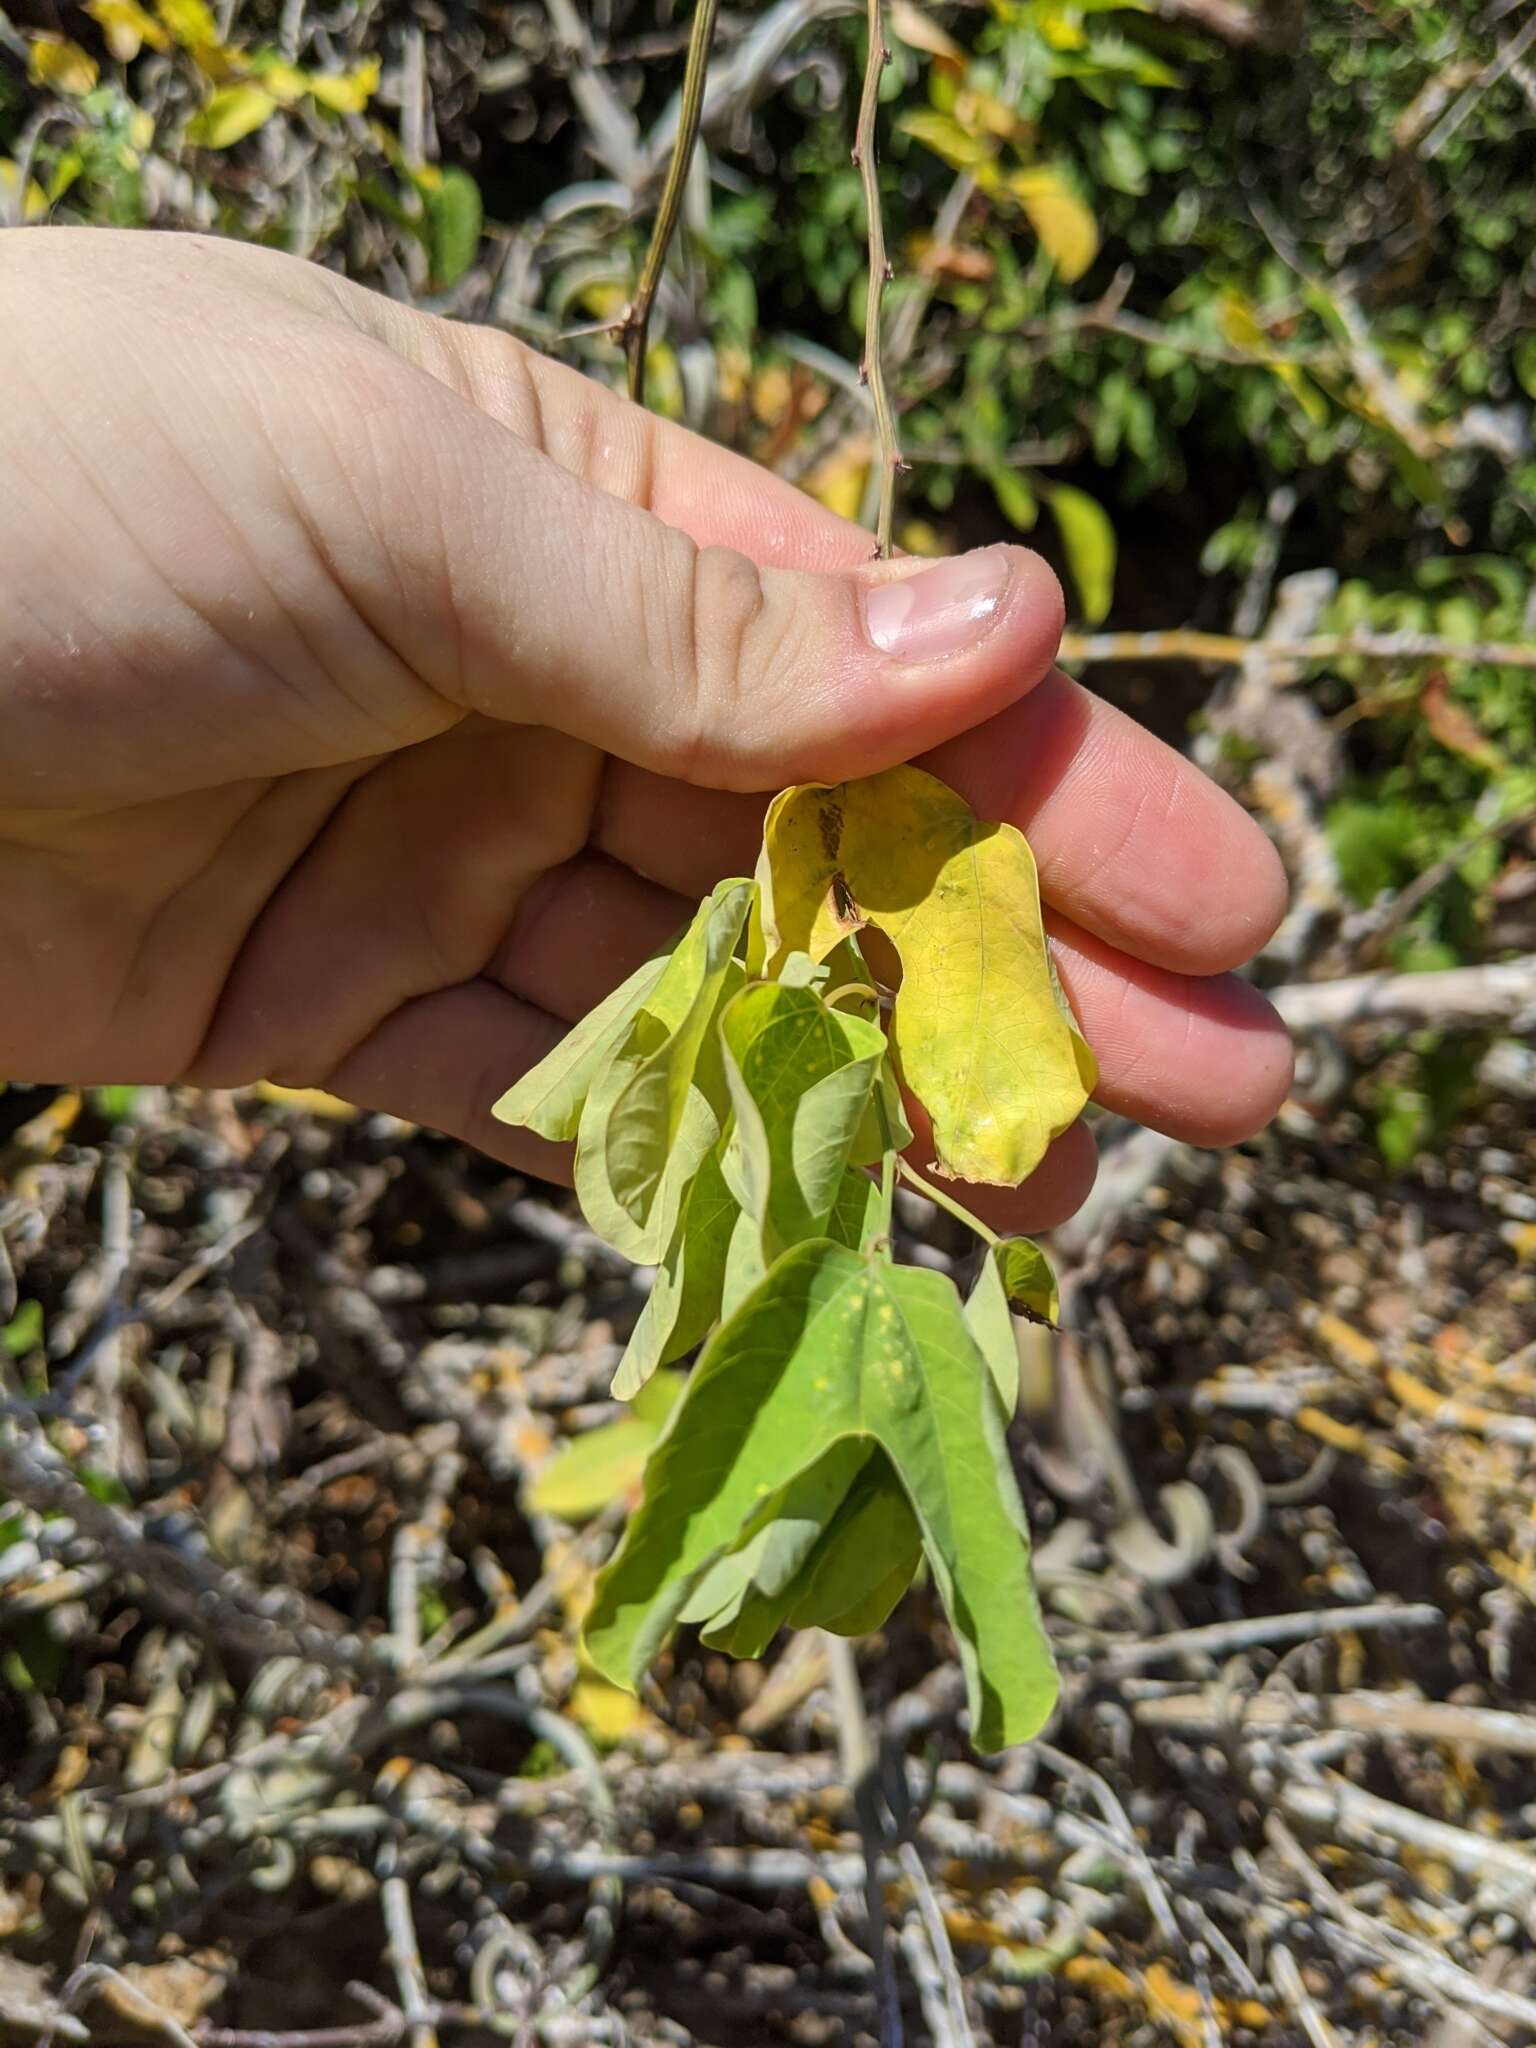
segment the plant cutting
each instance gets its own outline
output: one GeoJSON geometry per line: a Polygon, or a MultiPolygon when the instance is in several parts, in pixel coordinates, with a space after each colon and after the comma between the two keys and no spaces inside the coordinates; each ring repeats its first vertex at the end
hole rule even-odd
{"type": "MultiPolygon", "coordinates": [[[[657,1271],[612,1389],[631,1400],[659,1369],[703,1347],[645,1467],[642,1498],[596,1587],[585,1625],[586,1652],[605,1676],[633,1689],[677,1625],[697,1624],[710,1646],[756,1657],[784,1624],[858,1636],[880,1626],[926,1562],[960,1649],[974,1742],[986,1751],[1030,1738],[1052,1710],[1056,1678],[1030,1575],[1028,1530],[1005,1438],[1019,1390],[1014,1317],[1055,1318],[1050,1262],[1032,1241],[1000,1238],[963,1206],[951,1183],[1021,1184],[1086,1105],[1096,1067],[1051,969],[1031,849],[1013,826],[984,822],[942,781],[909,766],[850,782],[787,788],[770,803],[755,875],[721,881],[673,943],[639,969],[495,1105],[498,1118],[575,1146],[575,1186],[590,1225],[620,1253],[657,1271]],[[899,1180],[963,1219],[986,1246],[979,1277],[965,1299],[949,1276],[897,1261],[891,1212],[899,1180]],[[913,1105],[926,1136],[924,1169],[914,1165],[913,1105]]],[[[872,0],[857,147],[871,241],[864,364],[881,448],[878,554],[888,555],[899,450],[881,368],[880,316],[886,278],[873,134],[885,48],[879,0],[872,0]]],[[[712,10],[701,0],[675,154],[637,301],[620,325],[632,396],[643,397],[646,321],[697,129],[712,10]]]]}

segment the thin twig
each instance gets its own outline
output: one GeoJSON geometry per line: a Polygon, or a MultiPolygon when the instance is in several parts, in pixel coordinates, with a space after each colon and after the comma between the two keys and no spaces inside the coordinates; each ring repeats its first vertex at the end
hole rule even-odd
{"type": "Polygon", "coordinates": [[[1248,663],[1274,665],[1352,659],[1387,662],[1432,660],[1462,662],[1526,670],[1536,668],[1536,642],[1468,642],[1437,635],[1402,632],[1312,636],[1293,640],[1247,640],[1238,636],[1180,629],[1153,632],[1115,632],[1091,635],[1065,634],[1061,643],[1061,660],[1072,663],[1184,660],[1225,665],[1248,663]]]}
{"type": "Polygon", "coordinates": [[[867,0],[868,48],[852,159],[860,174],[866,212],[868,251],[868,278],[862,378],[867,385],[875,417],[880,477],[876,530],[878,558],[887,560],[891,554],[896,475],[903,468],[894,417],[885,379],[881,328],[884,294],[892,272],[887,256],[879,186],[876,125],[881,81],[891,54],[885,39],[884,0],[867,0]]]}
{"type": "Polygon", "coordinates": [[[1460,1745],[1536,1758],[1536,1715],[1423,1699],[1407,1694],[1351,1692],[1331,1696],[1268,1692],[1245,1696],[1219,1689],[1134,1700],[1129,1711],[1141,1726],[1210,1734],[1227,1730],[1298,1734],[1317,1729],[1344,1729],[1401,1740],[1412,1739],[1460,1745]]]}
{"type": "Polygon", "coordinates": [[[646,355],[651,314],[664,269],[667,252],[680,215],[703,107],[709,57],[719,0],[697,0],[687,54],[678,128],[637,289],[621,323],[620,338],[626,364],[628,395],[637,406],[645,403],[646,355]]]}
{"type": "Polygon", "coordinates": [[[842,1770],[854,1808],[863,1849],[864,1885],[870,1951],[875,1962],[881,2048],[902,2048],[904,2036],[892,1946],[885,1913],[882,1874],[886,1832],[880,1800],[876,1754],[866,1714],[853,1644],[845,1637],[823,1632],[822,1640],[831,1677],[842,1770]]]}
{"type": "Polygon", "coordinates": [[[1339,1029],[1371,1019],[1447,1023],[1453,1019],[1494,1020],[1519,1017],[1536,1006],[1536,955],[1526,955],[1507,962],[1415,973],[1373,973],[1314,983],[1294,983],[1267,992],[1291,1030],[1339,1029]]]}
{"type": "Polygon", "coordinates": [[[1117,1645],[1106,1653],[1097,1668],[1123,1674],[1175,1657],[1227,1654],[1258,1647],[1305,1641],[1327,1635],[1376,1628],[1444,1627],[1444,1617],[1439,1608],[1428,1605],[1377,1604],[1254,1617],[1174,1631],[1159,1637],[1117,1645]]]}
{"type": "Polygon", "coordinates": [[[396,1978],[402,2007],[410,2024],[410,2048],[437,2048],[437,2033],[433,2024],[426,1980],[416,1935],[408,1885],[403,1877],[396,1875],[383,1880],[380,1896],[388,1943],[386,1952],[396,1978]]]}

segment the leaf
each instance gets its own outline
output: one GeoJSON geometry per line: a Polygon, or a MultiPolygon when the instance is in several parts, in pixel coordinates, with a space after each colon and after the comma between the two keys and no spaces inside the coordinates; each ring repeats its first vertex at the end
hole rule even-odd
{"type": "Polygon", "coordinates": [[[1061,170],[1045,165],[1022,168],[1010,174],[1005,182],[1007,192],[1018,202],[1064,283],[1077,281],[1090,267],[1099,251],[1099,231],[1092,212],[1069,186],[1061,170]]]}
{"type": "Polygon", "coordinates": [[[220,42],[216,21],[207,0],[155,0],[155,11],[177,43],[195,52],[205,49],[218,49],[220,42]]]}
{"type": "Polygon", "coordinates": [[[911,0],[891,0],[889,18],[891,30],[905,44],[928,55],[944,68],[959,73],[965,68],[966,53],[929,14],[911,0]]]}
{"type": "Polygon", "coordinates": [[[447,289],[459,281],[471,268],[478,253],[483,217],[483,203],[477,183],[462,169],[454,165],[443,170],[440,183],[425,195],[432,280],[436,289],[447,289]]]}
{"type": "Polygon", "coordinates": [[[645,962],[566,1035],[547,1057],[525,1075],[494,1104],[491,1114],[501,1122],[528,1128],[553,1142],[571,1141],[577,1136],[583,1105],[600,1068],[622,1038],[662,974],[669,956],[664,952],[645,962]]]}
{"type": "Polygon", "coordinates": [[[1060,999],[1049,966],[1033,859],[1024,837],[1006,824],[983,824],[952,790],[919,770],[903,767],[852,783],[799,786],[776,797],[768,812],[760,870],[762,934],[770,970],[790,950],[822,957],[851,932],[871,924],[892,939],[904,973],[890,1034],[903,1082],[930,1114],[940,1175],[1014,1186],[1034,1170],[1050,1141],[1076,1120],[1096,1079],[1095,1063],[1060,999]]]}
{"type": "Polygon", "coordinates": [[[574,1522],[588,1519],[639,1485],[649,1456],[684,1388],[684,1375],[666,1372],[651,1381],[650,1400],[625,1417],[583,1433],[555,1454],[528,1490],[528,1504],[534,1511],[574,1522]]]}
{"type": "Polygon", "coordinates": [[[1039,1730],[1055,1699],[1054,1672],[1029,1575],[1027,1530],[984,1362],[966,1327],[954,1286],[938,1272],[890,1266],[821,1241],[792,1249],[712,1339],[646,1472],[644,1496],[615,1555],[598,1579],[586,1627],[586,1648],[596,1667],[618,1683],[637,1684],[708,1570],[740,1540],[771,1497],[848,1436],[873,1438],[886,1451],[913,1508],[965,1669],[974,1741],[984,1750],[1027,1739],[1039,1730]]]}
{"type": "Polygon", "coordinates": [[[218,88],[186,125],[183,137],[189,145],[218,150],[229,148],[260,129],[277,109],[277,100],[261,86],[247,81],[218,88]]]}
{"type": "Polygon", "coordinates": [[[251,1092],[261,1100],[276,1106],[336,1121],[355,1121],[360,1113],[355,1106],[323,1090],[315,1088],[290,1088],[264,1081],[254,1084],[251,1092]]]}
{"type": "Polygon", "coordinates": [[[734,1549],[707,1572],[679,1620],[703,1623],[705,1644],[738,1657],[759,1657],[784,1623],[794,1598],[796,1581],[833,1520],[872,1450],[863,1438],[845,1437],[765,1502],[734,1549]]]}
{"type": "Polygon", "coordinates": [[[913,1579],[922,1559],[921,1535],[906,1496],[886,1455],[877,1450],[864,1464],[791,1591],[788,1624],[796,1628],[824,1627],[837,1634],[861,1635],[882,1626],[913,1579]]]}
{"type": "Polygon", "coordinates": [[[99,76],[99,67],[95,59],[77,43],[66,38],[44,33],[36,35],[31,41],[28,52],[28,77],[31,84],[72,97],[82,97],[92,90],[99,76]]]}
{"type": "Polygon", "coordinates": [[[7,217],[29,223],[47,217],[49,201],[44,189],[33,179],[27,179],[25,191],[18,196],[20,173],[18,165],[11,158],[0,158],[0,224],[7,217]]]}
{"type": "Polygon", "coordinates": [[[827,1225],[827,1236],[833,1241],[858,1252],[880,1228],[882,1221],[881,1195],[879,1185],[866,1174],[850,1169],[845,1175],[827,1225]]]}
{"type": "Polygon", "coordinates": [[[741,1211],[722,1174],[718,1146],[709,1152],[693,1181],[665,1261],[660,1265],[611,1387],[615,1399],[630,1400],[658,1368],[684,1355],[698,1343],[721,1313],[722,1290],[732,1235],[741,1211]]]}
{"type": "Polygon", "coordinates": [[[663,971],[632,1020],[619,1049],[591,1086],[578,1129],[575,1186],[589,1223],[621,1253],[639,1263],[655,1263],[669,1246],[689,1182],[718,1136],[727,1093],[714,1019],[742,981],[744,971],[732,955],[746,917],[753,885],[738,879],[718,884],[668,958],[663,971]]]}
{"type": "Polygon", "coordinates": [[[991,138],[969,132],[949,115],[925,109],[917,109],[899,116],[898,128],[921,143],[953,168],[960,170],[973,170],[990,162],[997,147],[991,138]]]}
{"type": "Polygon", "coordinates": [[[759,981],[742,990],[723,1012],[721,1022],[727,1077],[736,1119],[734,1145],[739,1148],[740,1204],[762,1227],[764,1260],[769,1264],[790,1245],[823,1234],[886,1051],[886,1036],[877,1025],[826,1004],[813,989],[759,981]]]}
{"type": "Polygon", "coordinates": [[[1050,1264],[1041,1248],[1028,1239],[1015,1237],[990,1247],[965,1307],[965,1319],[990,1369],[1005,1416],[1011,1417],[1018,1405],[1019,1363],[1014,1323],[1016,1313],[1037,1321],[1054,1323],[1058,1312],[1057,1290],[1050,1264]]]}
{"type": "Polygon", "coordinates": [[[1000,510],[1018,531],[1032,530],[1038,515],[1038,502],[1031,486],[1017,471],[1000,464],[987,466],[985,474],[992,488],[1000,510]]]}
{"type": "MultiPolygon", "coordinates": [[[[358,114],[364,111],[379,85],[381,66],[378,57],[371,57],[352,70],[339,73],[310,73],[306,75],[308,92],[317,103],[337,113],[358,114]]],[[[479,191],[465,173],[445,173],[445,185],[449,177],[461,176],[474,192],[476,211],[475,237],[477,242],[479,229],[479,191]]]]}
{"type": "Polygon", "coordinates": [[[725,1275],[723,1280],[720,1313],[722,1321],[729,1319],[765,1276],[766,1266],[762,1251],[762,1233],[756,1220],[739,1207],[728,1250],[725,1275]]]}
{"type": "Polygon", "coordinates": [[[42,1344],[45,1333],[45,1318],[42,1304],[35,1299],[26,1299],[20,1302],[13,1316],[0,1332],[0,1349],[13,1358],[22,1359],[42,1344]]]}
{"type": "Polygon", "coordinates": [[[137,0],[86,0],[86,11],[102,28],[109,52],[119,62],[129,62],[137,55],[142,45],[161,52],[169,48],[170,38],[165,29],[137,0]]]}
{"type": "Polygon", "coordinates": [[[1110,520],[1096,500],[1078,488],[1054,483],[1045,493],[1063,542],[1067,563],[1078,591],[1085,622],[1095,626],[1108,615],[1112,601],[1117,553],[1116,535],[1110,520]]]}

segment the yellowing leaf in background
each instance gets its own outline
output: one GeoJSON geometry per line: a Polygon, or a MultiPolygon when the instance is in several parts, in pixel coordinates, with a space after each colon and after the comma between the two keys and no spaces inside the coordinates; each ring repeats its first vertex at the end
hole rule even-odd
{"type": "Polygon", "coordinates": [[[40,33],[30,44],[28,59],[28,75],[31,83],[72,97],[81,97],[92,90],[98,80],[99,70],[96,60],[77,43],[57,36],[40,33]]]}
{"type": "Polygon", "coordinates": [[[894,943],[904,970],[890,1031],[902,1080],[930,1114],[938,1173],[981,1183],[1015,1186],[1033,1171],[1050,1142],[1079,1116],[1098,1073],[1053,981],[1042,923],[1034,858],[1023,836],[1009,825],[982,823],[955,792],[922,771],[904,767],[838,786],[804,785],[781,794],[769,808],[760,868],[763,937],[771,974],[788,953],[801,951],[820,961],[842,939],[871,924],[894,943]]]}
{"type": "Polygon", "coordinates": [[[350,72],[338,74],[311,73],[307,75],[308,90],[318,103],[338,113],[362,113],[378,87],[380,75],[380,60],[374,56],[350,72]]]}
{"type": "Polygon", "coordinates": [[[1110,611],[1117,557],[1115,530],[1103,508],[1089,494],[1069,485],[1053,484],[1046,489],[1047,500],[1057,523],[1070,572],[1079,594],[1084,621],[1093,626],[1103,621],[1110,611]]]}
{"type": "Polygon", "coordinates": [[[189,49],[218,48],[220,42],[216,21],[205,0],[155,0],[156,12],[176,42],[189,49]]]}
{"type": "Polygon", "coordinates": [[[651,1452],[683,1390],[685,1376],[675,1371],[656,1372],[637,1394],[630,1414],[578,1436],[557,1453],[530,1487],[528,1499],[532,1510],[570,1521],[585,1521],[638,1487],[651,1452]]]}
{"type": "Polygon", "coordinates": [[[8,158],[0,158],[0,217],[7,221],[31,222],[46,217],[49,202],[41,186],[34,180],[28,180],[24,194],[18,195],[20,174],[16,163],[8,158]]]}
{"type": "Polygon", "coordinates": [[[1091,266],[1099,250],[1099,231],[1092,212],[1068,186],[1061,172],[1050,166],[1034,166],[1011,173],[1005,187],[1022,208],[1064,282],[1073,283],[1091,266]]]}
{"type": "Polygon", "coordinates": [[[169,47],[170,39],[165,28],[136,0],[87,0],[86,11],[102,29],[109,52],[119,62],[130,62],[144,46],[161,53],[169,47]]]}
{"type": "Polygon", "coordinates": [[[322,1090],[311,1088],[303,1089],[287,1088],[267,1082],[256,1083],[253,1092],[262,1100],[280,1106],[338,1121],[353,1121],[360,1114],[356,1107],[322,1090]]]}
{"type": "Polygon", "coordinates": [[[871,452],[869,441],[862,436],[852,438],[839,446],[803,480],[802,488],[837,515],[855,521],[859,518],[867,481],[871,452]]]}
{"type": "Polygon", "coordinates": [[[247,82],[220,88],[214,92],[202,109],[187,124],[184,135],[188,144],[217,150],[230,147],[260,129],[278,106],[276,99],[261,86],[247,82]]]}

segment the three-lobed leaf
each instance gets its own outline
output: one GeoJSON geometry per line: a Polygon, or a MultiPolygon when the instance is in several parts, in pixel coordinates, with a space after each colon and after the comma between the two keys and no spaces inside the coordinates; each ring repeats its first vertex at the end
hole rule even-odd
{"type": "Polygon", "coordinates": [[[788,1251],[711,1341],[647,1470],[644,1498],[595,1590],[585,1637],[594,1664],[617,1682],[636,1684],[709,1570],[738,1543],[768,1500],[848,1437],[870,1439],[884,1451],[910,1502],[960,1651],[976,1743],[989,1750],[1036,1734],[1055,1700],[1054,1670],[1029,1574],[1027,1531],[985,1362],[968,1330],[953,1283],[937,1272],[899,1267],[822,1240],[788,1251]]]}

